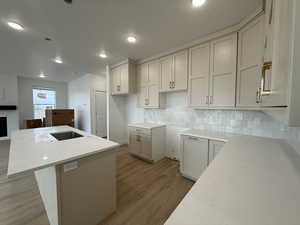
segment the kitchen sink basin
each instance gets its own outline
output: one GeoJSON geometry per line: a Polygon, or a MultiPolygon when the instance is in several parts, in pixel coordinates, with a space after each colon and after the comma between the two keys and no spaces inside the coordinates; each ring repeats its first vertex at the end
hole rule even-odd
{"type": "Polygon", "coordinates": [[[84,136],[72,131],[68,131],[66,132],[61,132],[55,133],[51,133],[51,135],[55,138],[60,141],[65,140],[77,138],[82,137],[84,136]]]}

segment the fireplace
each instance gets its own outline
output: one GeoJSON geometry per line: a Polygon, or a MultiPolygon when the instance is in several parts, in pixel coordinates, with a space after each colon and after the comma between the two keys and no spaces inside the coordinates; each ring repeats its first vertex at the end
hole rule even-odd
{"type": "Polygon", "coordinates": [[[0,137],[6,137],[8,136],[7,132],[8,134],[7,129],[7,117],[0,117],[0,137]]]}

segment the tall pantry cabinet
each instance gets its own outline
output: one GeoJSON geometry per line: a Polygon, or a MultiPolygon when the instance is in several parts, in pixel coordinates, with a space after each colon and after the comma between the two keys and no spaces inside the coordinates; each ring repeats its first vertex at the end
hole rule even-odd
{"type": "Polygon", "coordinates": [[[208,107],[215,108],[230,108],[235,107],[236,68],[237,58],[237,33],[233,34],[190,49],[190,66],[189,87],[188,91],[189,97],[189,105],[196,108],[208,107]]]}

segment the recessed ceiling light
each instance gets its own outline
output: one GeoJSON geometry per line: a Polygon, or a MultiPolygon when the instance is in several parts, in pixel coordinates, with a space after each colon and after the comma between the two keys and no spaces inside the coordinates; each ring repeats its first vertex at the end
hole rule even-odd
{"type": "Polygon", "coordinates": [[[192,0],[192,3],[194,7],[200,7],[207,1],[205,0],[192,0]]]}
{"type": "Polygon", "coordinates": [[[131,43],[136,43],[137,40],[136,37],[132,36],[128,36],[127,39],[128,42],[131,43]]]}
{"type": "Polygon", "coordinates": [[[41,78],[45,78],[46,76],[43,72],[38,76],[41,78]]]}
{"type": "Polygon", "coordinates": [[[15,22],[10,21],[6,23],[9,24],[7,25],[14,29],[19,31],[23,31],[24,29],[25,28],[21,25],[15,22]]]}
{"type": "Polygon", "coordinates": [[[60,57],[56,57],[54,60],[54,62],[58,64],[62,64],[63,62],[61,58],[60,57]]]}
{"type": "Polygon", "coordinates": [[[103,58],[107,58],[107,54],[104,52],[103,52],[99,54],[99,57],[103,58]]]}

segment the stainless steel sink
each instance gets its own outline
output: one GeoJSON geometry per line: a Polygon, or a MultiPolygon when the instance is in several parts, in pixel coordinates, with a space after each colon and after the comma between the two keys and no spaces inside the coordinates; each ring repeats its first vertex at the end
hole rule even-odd
{"type": "Polygon", "coordinates": [[[83,137],[83,135],[81,135],[75,132],[71,131],[66,131],[68,132],[63,132],[53,133],[49,134],[51,135],[55,138],[60,141],[65,140],[72,139],[76,138],[83,137]]]}

